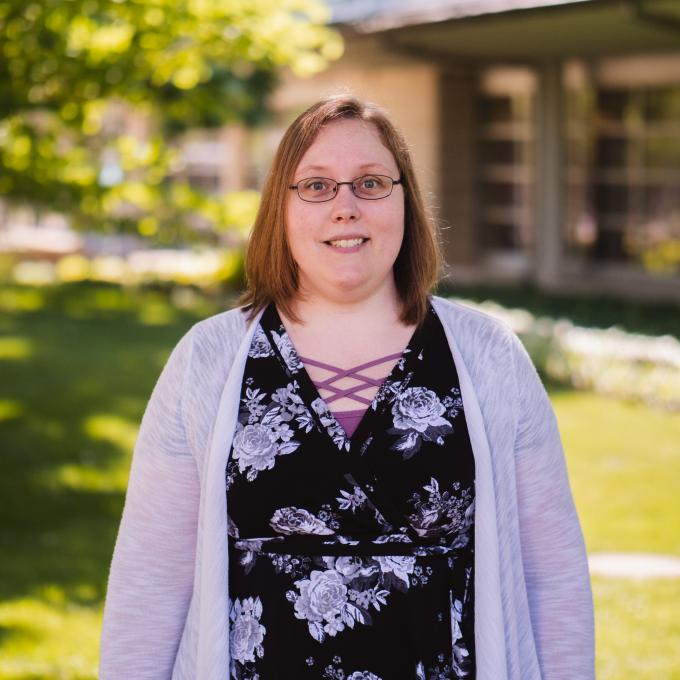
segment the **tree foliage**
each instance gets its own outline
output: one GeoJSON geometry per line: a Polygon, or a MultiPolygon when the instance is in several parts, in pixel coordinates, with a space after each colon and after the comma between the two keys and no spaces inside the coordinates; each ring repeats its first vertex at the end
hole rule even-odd
{"type": "Polygon", "coordinates": [[[339,36],[326,26],[327,10],[316,0],[38,0],[0,0],[0,195],[6,201],[70,213],[73,223],[93,228],[141,229],[147,233],[175,234],[180,226],[197,220],[203,226],[224,227],[242,207],[202,194],[187,184],[171,178],[177,157],[175,144],[178,134],[188,129],[214,127],[237,121],[252,125],[264,120],[266,96],[274,86],[279,68],[289,67],[299,75],[316,73],[343,50],[339,36]],[[120,121],[136,121],[132,131],[120,121]]]}

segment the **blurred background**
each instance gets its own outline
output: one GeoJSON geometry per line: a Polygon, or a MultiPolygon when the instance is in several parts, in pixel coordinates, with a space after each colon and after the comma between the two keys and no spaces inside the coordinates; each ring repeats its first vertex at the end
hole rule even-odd
{"type": "Polygon", "coordinates": [[[137,428],[152,387],[172,347],[193,322],[233,306],[243,285],[243,247],[258,205],[260,188],[279,139],[295,116],[320,97],[347,90],[385,106],[409,141],[431,212],[440,223],[447,268],[439,291],[509,322],[524,342],[548,387],[558,418],[589,555],[596,606],[598,679],[680,680],[680,85],[680,2],[676,0],[248,0],[0,0],[0,680],[95,679],[103,599],[137,428]]]}

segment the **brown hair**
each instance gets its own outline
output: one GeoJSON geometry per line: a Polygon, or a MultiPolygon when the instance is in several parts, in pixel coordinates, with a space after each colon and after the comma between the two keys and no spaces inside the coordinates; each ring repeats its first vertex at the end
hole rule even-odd
{"type": "Polygon", "coordinates": [[[249,308],[249,319],[273,301],[285,315],[299,322],[292,309],[292,302],[298,290],[298,271],[286,238],[286,204],[296,168],[322,128],[329,123],[343,119],[357,119],[375,125],[386,148],[392,153],[403,181],[404,195],[404,238],[394,265],[395,285],[402,304],[401,320],[407,324],[421,324],[427,312],[427,294],[436,282],[441,261],[435,226],[425,209],[406,141],[381,108],[348,95],[336,95],[317,102],[301,114],[287,129],[279,145],[262,191],[262,199],[246,250],[245,267],[247,289],[239,302],[249,308]]]}

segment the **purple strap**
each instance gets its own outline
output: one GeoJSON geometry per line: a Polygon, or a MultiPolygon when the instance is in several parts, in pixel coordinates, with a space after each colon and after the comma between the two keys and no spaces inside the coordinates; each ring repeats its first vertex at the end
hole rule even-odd
{"type": "MultiPolygon", "coordinates": [[[[325,389],[334,393],[324,400],[328,404],[344,396],[369,406],[371,401],[354,393],[371,386],[380,386],[384,379],[375,379],[361,374],[360,371],[373,366],[400,358],[402,352],[382,357],[347,369],[343,369],[315,360],[300,356],[300,360],[309,365],[315,366],[329,371],[333,371],[337,374],[315,384],[318,389],[325,389]],[[335,387],[332,383],[346,377],[362,381],[357,385],[343,389],[335,387]]],[[[340,413],[357,415],[357,412],[344,411],[340,413]]]]}

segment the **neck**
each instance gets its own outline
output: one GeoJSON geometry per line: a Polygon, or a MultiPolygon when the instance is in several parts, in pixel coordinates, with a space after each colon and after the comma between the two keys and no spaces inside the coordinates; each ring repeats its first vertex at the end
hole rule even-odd
{"type": "Polygon", "coordinates": [[[293,310],[303,324],[320,324],[329,326],[351,322],[354,327],[357,323],[365,324],[369,327],[397,321],[401,315],[402,307],[393,279],[389,284],[370,295],[356,298],[338,297],[332,297],[309,294],[303,294],[293,302],[293,310]]]}

